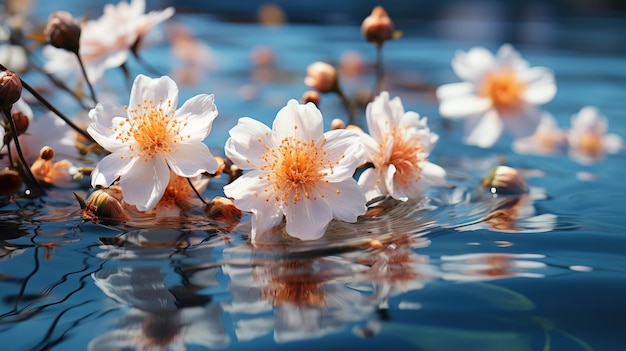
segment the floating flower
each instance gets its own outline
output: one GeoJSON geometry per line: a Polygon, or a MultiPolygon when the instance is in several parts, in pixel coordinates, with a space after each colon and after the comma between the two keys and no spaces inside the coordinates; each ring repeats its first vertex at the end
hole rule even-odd
{"type": "Polygon", "coordinates": [[[605,152],[614,153],[618,151],[622,148],[622,140],[618,135],[612,134],[607,134],[608,124],[608,119],[596,107],[590,106],[586,106],[571,118],[571,128],[568,133],[567,138],[570,148],[570,155],[581,163],[591,163],[603,157],[605,152]]]}
{"type": "Polygon", "coordinates": [[[543,112],[542,116],[536,130],[533,135],[515,140],[512,146],[514,151],[518,153],[553,154],[558,152],[566,138],[566,133],[558,127],[556,119],[549,112],[543,112]]]}
{"type": "Polygon", "coordinates": [[[251,241],[259,241],[257,236],[277,225],[286,217],[286,230],[289,235],[304,240],[314,240],[322,237],[329,222],[334,218],[352,223],[366,211],[364,195],[356,182],[352,177],[358,165],[362,148],[358,134],[345,130],[333,130],[323,133],[322,115],[313,103],[302,105],[292,99],[278,113],[271,129],[258,121],[245,117],[230,131],[230,137],[226,143],[225,152],[237,167],[247,172],[223,189],[226,196],[234,198],[235,205],[242,210],[253,212],[252,222],[251,241]]]}
{"type": "Polygon", "coordinates": [[[100,103],[88,113],[92,121],[87,130],[100,145],[112,153],[103,158],[92,173],[92,186],[110,186],[119,176],[124,199],[127,203],[135,205],[141,211],[153,209],[162,197],[170,180],[170,170],[181,177],[194,177],[204,172],[213,172],[217,170],[218,164],[203,141],[209,134],[212,124],[218,113],[213,95],[201,94],[189,99],[178,110],[178,88],[175,82],[166,76],[154,79],[140,74],[135,80],[132,88],[126,117],[113,117],[100,103]]]}
{"type": "Polygon", "coordinates": [[[453,71],[465,82],[442,85],[437,90],[437,96],[440,101],[439,111],[442,116],[448,118],[456,118],[469,116],[466,126],[465,143],[485,148],[493,145],[500,137],[504,128],[516,138],[529,136],[534,133],[541,119],[541,113],[537,106],[550,102],[557,92],[552,71],[544,67],[531,67],[511,45],[505,44],[498,51],[495,56],[484,48],[476,46],[467,52],[458,52],[452,62],[453,71]]]}
{"type": "Polygon", "coordinates": [[[359,178],[359,183],[365,191],[368,200],[383,195],[390,194],[393,198],[403,201],[420,196],[431,186],[445,184],[445,170],[439,166],[429,162],[427,158],[439,137],[427,127],[427,119],[412,111],[405,112],[401,100],[397,97],[390,100],[388,92],[383,92],[367,106],[366,115],[369,134],[362,133],[362,139],[367,152],[367,160],[375,167],[366,169],[359,178]]]}
{"type": "Polygon", "coordinates": [[[75,168],[69,160],[65,159],[54,162],[53,160],[55,152],[53,148],[45,145],[40,151],[40,156],[30,167],[31,171],[36,179],[44,183],[59,186],[69,185],[73,179],[73,175],[76,171],[75,168]]]}
{"type": "MultiPolygon", "coordinates": [[[[101,78],[107,69],[119,67],[125,62],[136,44],[155,26],[171,17],[175,13],[174,8],[169,7],[164,10],[145,13],[145,0],[133,0],[129,3],[123,0],[116,5],[110,4],[105,5],[102,16],[96,19],[85,22],[82,27],[80,35],[78,52],[83,62],[89,81],[94,82],[101,78]]],[[[45,46],[43,53],[48,60],[44,67],[48,72],[57,73],[71,71],[79,72],[79,65],[75,55],[67,51],[49,46],[45,46]]]]}

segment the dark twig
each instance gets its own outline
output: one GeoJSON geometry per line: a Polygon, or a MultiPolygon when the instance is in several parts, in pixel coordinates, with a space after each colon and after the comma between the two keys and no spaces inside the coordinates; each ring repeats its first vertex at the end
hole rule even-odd
{"type": "Polygon", "coordinates": [[[97,105],[98,101],[98,100],[96,96],[95,91],[90,81],[88,76],[84,65],[82,59],[78,53],[75,53],[79,63],[83,75],[89,88],[90,92],[92,98],[97,105]]]}
{"type": "Polygon", "coordinates": [[[198,198],[202,201],[204,205],[208,205],[208,203],[202,196],[193,184],[190,178],[187,178],[188,183],[198,198]]]}

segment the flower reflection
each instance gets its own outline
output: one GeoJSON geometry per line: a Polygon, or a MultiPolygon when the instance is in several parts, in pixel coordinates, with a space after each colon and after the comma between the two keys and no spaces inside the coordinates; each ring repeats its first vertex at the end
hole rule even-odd
{"type": "Polygon", "coordinates": [[[106,295],[119,303],[131,306],[130,310],[121,321],[118,328],[94,338],[89,344],[89,350],[100,350],[123,349],[143,350],[148,349],[163,350],[168,349],[185,350],[185,345],[198,345],[211,348],[222,347],[228,344],[230,340],[226,334],[222,320],[222,308],[215,304],[197,305],[186,303],[187,296],[180,289],[168,288],[165,284],[165,274],[157,267],[120,267],[101,270],[92,274],[95,283],[106,295]],[[189,307],[179,308],[180,305],[189,307]]]}
{"type": "Polygon", "coordinates": [[[546,268],[546,264],[536,260],[546,257],[538,254],[514,254],[492,253],[478,253],[450,256],[441,256],[443,262],[441,266],[443,278],[447,280],[460,281],[479,281],[513,277],[543,278],[544,274],[532,272],[528,270],[540,270],[546,268]]]}

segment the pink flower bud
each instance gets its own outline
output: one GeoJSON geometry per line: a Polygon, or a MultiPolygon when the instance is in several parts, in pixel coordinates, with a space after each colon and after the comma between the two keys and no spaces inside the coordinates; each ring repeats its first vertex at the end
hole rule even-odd
{"type": "Polygon", "coordinates": [[[394,26],[391,20],[382,6],[376,6],[370,15],[364,19],[361,26],[362,32],[367,41],[376,43],[380,45],[385,41],[392,39],[394,30],[394,26]]]}
{"type": "Polygon", "coordinates": [[[311,64],[307,67],[307,76],[304,81],[306,85],[316,89],[324,93],[333,91],[337,89],[338,77],[336,69],[331,64],[319,61],[311,64]]]}

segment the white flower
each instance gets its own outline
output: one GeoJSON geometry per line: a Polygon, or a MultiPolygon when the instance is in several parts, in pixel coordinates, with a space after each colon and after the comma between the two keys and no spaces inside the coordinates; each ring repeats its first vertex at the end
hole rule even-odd
{"type": "Polygon", "coordinates": [[[608,119],[595,106],[585,106],[576,114],[571,118],[571,128],[568,133],[567,138],[570,148],[569,150],[572,157],[582,163],[590,163],[603,157],[605,152],[612,153],[618,152],[623,146],[622,140],[618,135],[612,134],[607,134],[608,126],[608,119]]]}
{"type": "Polygon", "coordinates": [[[87,130],[100,145],[112,153],[101,160],[92,174],[92,186],[109,186],[119,177],[124,199],[127,203],[135,205],[141,211],[151,210],[162,197],[170,179],[170,170],[181,177],[194,177],[204,172],[213,172],[217,170],[217,162],[203,141],[209,134],[212,124],[218,113],[213,95],[201,94],[189,99],[178,110],[178,89],[176,83],[167,76],[155,79],[140,74],[135,80],[131,92],[129,105],[126,117],[116,117],[108,113],[100,103],[88,114],[92,121],[87,130]]]}
{"type": "MultiPolygon", "coordinates": [[[[119,67],[127,60],[133,46],[152,28],[171,17],[175,12],[174,8],[169,7],[164,10],[145,13],[145,0],[132,0],[130,3],[123,1],[116,5],[110,4],[105,5],[102,16],[94,20],[88,21],[82,26],[79,43],[79,54],[85,66],[88,78],[92,83],[100,79],[107,69],[119,67]]],[[[44,67],[48,72],[57,73],[72,70],[79,72],[78,62],[74,54],[68,51],[50,46],[45,46],[43,53],[48,60],[44,67]]]]}
{"type": "Polygon", "coordinates": [[[504,128],[515,138],[530,136],[535,131],[542,116],[537,106],[551,101],[557,92],[552,71],[544,67],[531,67],[511,45],[505,44],[498,51],[495,56],[485,48],[475,47],[467,52],[458,52],[452,62],[453,71],[465,82],[441,85],[437,90],[437,96],[440,101],[439,112],[443,117],[454,118],[469,116],[466,124],[465,143],[482,147],[490,147],[499,139],[504,128]]]}
{"type": "Polygon", "coordinates": [[[515,140],[512,146],[513,150],[518,153],[525,153],[548,154],[556,153],[559,150],[566,138],[564,131],[559,128],[556,120],[551,113],[543,111],[539,124],[534,134],[528,137],[522,138],[515,140]]]}
{"type": "Polygon", "coordinates": [[[14,72],[23,72],[27,69],[28,65],[28,60],[27,56],[26,51],[24,47],[16,45],[5,44],[0,46],[0,64],[1,64],[9,69],[14,72]]]}
{"type": "Polygon", "coordinates": [[[374,167],[366,169],[359,178],[359,183],[365,191],[368,201],[378,196],[390,194],[393,198],[403,201],[421,196],[430,186],[445,184],[445,170],[439,166],[429,162],[427,158],[438,139],[437,135],[431,132],[427,125],[427,119],[412,111],[405,112],[401,100],[397,97],[390,101],[388,92],[383,92],[367,106],[366,115],[369,134],[362,134],[361,139],[366,148],[368,161],[373,163],[374,167]]]}
{"type": "Polygon", "coordinates": [[[257,236],[277,225],[286,217],[286,230],[289,235],[304,240],[314,240],[322,237],[329,222],[334,218],[352,223],[366,211],[364,195],[356,182],[352,177],[359,162],[359,153],[363,150],[358,135],[347,130],[333,130],[323,133],[322,115],[314,104],[301,105],[295,100],[291,100],[277,114],[272,129],[251,118],[241,118],[236,126],[230,130],[230,138],[226,141],[225,154],[242,170],[249,171],[224,188],[225,195],[233,198],[238,209],[253,212],[251,236],[253,242],[258,240],[257,236]]]}

